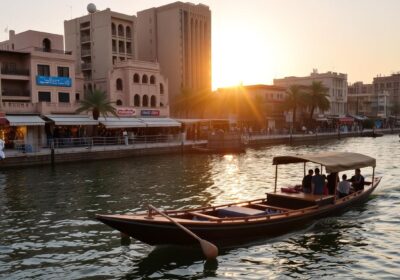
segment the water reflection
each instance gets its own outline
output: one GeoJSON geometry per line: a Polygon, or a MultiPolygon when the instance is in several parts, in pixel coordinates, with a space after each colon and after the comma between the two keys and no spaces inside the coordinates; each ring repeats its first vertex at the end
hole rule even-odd
{"type": "MultiPolygon", "coordinates": [[[[218,155],[171,155],[60,165],[0,171],[0,274],[12,279],[41,278],[120,278],[131,279],[146,278],[165,279],[238,278],[334,278],[394,278],[400,275],[400,223],[398,219],[398,210],[400,206],[400,186],[399,179],[400,150],[397,136],[385,136],[379,139],[357,138],[321,142],[314,145],[278,146],[249,149],[245,154],[224,156],[218,155]],[[119,233],[93,220],[95,213],[127,213],[145,209],[148,202],[164,209],[171,208],[193,207],[263,197],[265,192],[272,190],[274,182],[274,168],[271,163],[273,156],[297,153],[311,153],[323,150],[351,151],[365,153],[377,158],[377,175],[384,175],[381,185],[367,203],[343,214],[318,221],[286,235],[222,250],[217,263],[204,262],[200,248],[155,248],[133,240],[130,245],[121,246],[119,233]]],[[[280,168],[278,186],[298,183],[303,173],[303,165],[291,165],[280,168]]],[[[371,173],[365,168],[364,174],[371,173]]]]}

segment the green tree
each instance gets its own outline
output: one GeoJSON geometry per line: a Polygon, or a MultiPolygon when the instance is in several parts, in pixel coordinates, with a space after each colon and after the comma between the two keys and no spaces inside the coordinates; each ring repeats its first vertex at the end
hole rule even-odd
{"type": "Polygon", "coordinates": [[[283,108],[286,110],[291,110],[293,115],[292,121],[294,125],[296,122],[296,114],[298,109],[305,106],[306,102],[305,99],[305,94],[303,90],[304,87],[299,85],[291,85],[287,91],[287,94],[285,99],[283,103],[283,108]]]}
{"type": "Polygon", "coordinates": [[[312,121],[314,112],[316,108],[320,109],[321,111],[325,111],[329,109],[330,107],[330,103],[328,97],[328,88],[323,85],[322,82],[318,81],[313,81],[306,92],[306,99],[305,97],[306,104],[310,109],[310,122],[312,121]]]}
{"type": "Polygon", "coordinates": [[[84,95],[84,99],[80,101],[80,107],[76,111],[77,114],[84,112],[92,112],[93,120],[98,120],[99,116],[101,115],[106,118],[109,113],[117,117],[119,116],[116,113],[116,109],[112,106],[113,102],[109,102],[107,99],[106,93],[100,90],[95,90],[84,95]]]}

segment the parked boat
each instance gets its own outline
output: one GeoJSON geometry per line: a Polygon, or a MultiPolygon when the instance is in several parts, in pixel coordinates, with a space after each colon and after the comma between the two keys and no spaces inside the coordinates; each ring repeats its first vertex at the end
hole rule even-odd
{"type": "MultiPolygon", "coordinates": [[[[276,165],[275,184],[274,191],[267,193],[265,198],[223,205],[182,210],[168,211],[163,212],[200,237],[220,245],[241,243],[269,236],[275,236],[300,227],[315,219],[331,215],[335,215],[359,203],[364,203],[379,184],[381,177],[374,177],[376,160],[368,156],[356,153],[325,153],[313,155],[280,156],[273,159],[273,164],[276,165]],[[302,192],[286,192],[277,190],[278,166],[284,164],[303,163],[305,172],[307,162],[315,163],[325,167],[327,172],[340,172],[356,168],[373,167],[372,181],[366,183],[365,189],[351,193],[343,198],[339,198],[335,195],[322,195],[306,194],[302,192]]],[[[193,237],[187,234],[166,218],[149,208],[147,212],[128,215],[97,215],[96,218],[100,221],[124,234],[151,245],[171,244],[193,244],[197,242],[193,237]]]]}

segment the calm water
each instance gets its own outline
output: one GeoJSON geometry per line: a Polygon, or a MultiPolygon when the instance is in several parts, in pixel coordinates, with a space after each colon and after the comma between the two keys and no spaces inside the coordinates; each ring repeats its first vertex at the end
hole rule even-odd
{"type": "MultiPolygon", "coordinates": [[[[311,145],[266,147],[258,149],[248,149],[244,155],[189,155],[159,156],[63,165],[0,171],[0,278],[11,279],[79,279],[83,278],[100,279],[258,279],[275,278],[282,279],[295,278],[308,279],[323,278],[398,279],[400,274],[400,143],[397,134],[378,138],[354,138],[311,145]],[[377,158],[377,175],[385,176],[378,189],[367,203],[351,210],[340,216],[323,219],[279,238],[261,240],[241,247],[222,249],[216,262],[204,262],[200,249],[186,249],[174,247],[164,247],[156,248],[134,241],[129,245],[121,245],[119,233],[94,220],[95,213],[125,213],[144,209],[147,202],[162,208],[178,208],[186,206],[197,206],[263,197],[264,192],[272,189],[274,171],[271,161],[273,156],[325,150],[361,152],[377,158]]],[[[279,186],[300,182],[303,171],[303,166],[290,165],[280,168],[279,186]]],[[[362,169],[364,175],[372,174],[372,169],[362,169]]]]}

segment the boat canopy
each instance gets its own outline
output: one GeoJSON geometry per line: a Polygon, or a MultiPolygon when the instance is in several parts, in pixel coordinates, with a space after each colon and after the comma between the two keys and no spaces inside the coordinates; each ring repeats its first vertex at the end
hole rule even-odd
{"type": "Polygon", "coordinates": [[[324,153],[305,155],[283,156],[273,157],[273,165],[289,164],[292,163],[311,162],[323,165],[328,173],[335,172],[339,172],[352,169],[367,167],[376,167],[376,161],[374,158],[361,154],[357,153],[345,152],[328,152],[324,153]]]}

